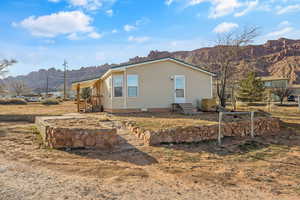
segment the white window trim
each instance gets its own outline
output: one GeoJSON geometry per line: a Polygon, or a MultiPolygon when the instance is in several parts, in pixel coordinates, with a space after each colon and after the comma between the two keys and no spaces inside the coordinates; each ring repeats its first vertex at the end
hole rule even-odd
{"type": "Polygon", "coordinates": [[[116,75],[112,75],[112,97],[115,98],[124,98],[124,75],[122,74],[114,74],[116,75]],[[115,94],[114,78],[115,77],[117,76],[122,77],[122,96],[120,96],[116,97],[115,94]]]}
{"type": "Polygon", "coordinates": [[[135,98],[139,97],[139,75],[137,74],[127,74],[127,80],[126,78],[127,86],[127,97],[130,98],[135,98]],[[128,84],[128,77],[132,75],[137,76],[137,96],[129,96],[129,88],[130,86],[128,84]]]}

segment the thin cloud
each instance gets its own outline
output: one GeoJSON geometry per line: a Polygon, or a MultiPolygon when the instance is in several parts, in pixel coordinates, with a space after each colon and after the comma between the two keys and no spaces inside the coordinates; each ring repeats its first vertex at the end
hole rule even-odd
{"type": "Polygon", "coordinates": [[[118,0],[47,0],[50,2],[54,3],[58,3],[64,1],[68,3],[70,7],[84,8],[85,9],[90,11],[94,11],[104,7],[106,7],[106,8],[111,6],[118,0]]]}
{"type": "Polygon", "coordinates": [[[300,4],[295,4],[297,5],[291,5],[284,7],[278,7],[277,12],[278,15],[287,14],[287,13],[296,12],[300,10],[300,4]]]}
{"type": "Polygon", "coordinates": [[[145,36],[143,37],[138,37],[130,36],[128,39],[128,41],[137,42],[138,43],[142,43],[150,40],[150,37],[145,36]]]}
{"type": "Polygon", "coordinates": [[[106,11],[106,14],[111,17],[111,15],[112,17],[114,13],[112,9],[110,9],[106,11]]]}
{"type": "Polygon", "coordinates": [[[90,32],[92,33],[88,34],[88,38],[89,37],[93,39],[99,39],[103,37],[103,35],[96,32],[90,32]]]}
{"type": "Polygon", "coordinates": [[[214,28],[213,32],[218,33],[225,33],[229,32],[234,29],[239,27],[239,25],[235,23],[228,22],[224,22],[218,25],[214,28]]]}
{"type": "Polygon", "coordinates": [[[272,37],[283,37],[292,32],[294,29],[293,27],[285,27],[285,28],[275,31],[268,33],[267,36],[272,37]]]}
{"type": "Polygon", "coordinates": [[[208,17],[211,18],[217,18],[225,16],[231,14],[235,13],[234,16],[237,17],[243,16],[252,11],[253,10],[257,9],[257,8],[259,4],[259,0],[246,1],[238,0],[166,0],[165,3],[168,6],[176,2],[183,4],[183,8],[187,8],[192,6],[196,6],[200,4],[207,3],[211,4],[209,13],[208,17]]]}
{"type": "Polygon", "coordinates": [[[245,3],[246,8],[240,12],[235,13],[234,16],[236,17],[240,17],[245,15],[256,8],[258,6],[259,2],[258,0],[254,1],[248,2],[245,3]]]}
{"type": "Polygon", "coordinates": [[[142,18],[138,20],[137,19],[135,23],[131,25],[132,24],[128,24],[124,25],[123,29],[125,30],[123,31],[129,32],[135,30],[140,26],[148,24],[150,21],[150,19],[146,18],[142,18]]]}
{"type": "Polygon", "coordinates": [[[135,26],[127,24],[128,25],[124,25],[123,29],[125,30],[123,31],[129,32],[134,30],[137,28],[135,26]]]}

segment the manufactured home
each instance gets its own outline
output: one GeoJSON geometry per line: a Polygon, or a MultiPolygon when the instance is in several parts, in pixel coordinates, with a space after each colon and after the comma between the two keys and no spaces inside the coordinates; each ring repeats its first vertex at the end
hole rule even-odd
{"type": "Polygon", "coordinates": [[[172,58],[162,58],[138,63],[116,66],[111,68],[101,76],[91,80],[86,80],[72,83],[72,88],[77,91],[78,108],[79,110],[80,94],[83,88],[91,88],[92,93],[91,100],[92,107],[101,108],[105,111],[114,113],[117,112],[137,112],[144,111],[157,112],[169,111],[173,103],[191,103],[196,108],[203,98],[212,98],[212,84],[214,74],[197,66],[192,65],[180,60],[172,58]]]}

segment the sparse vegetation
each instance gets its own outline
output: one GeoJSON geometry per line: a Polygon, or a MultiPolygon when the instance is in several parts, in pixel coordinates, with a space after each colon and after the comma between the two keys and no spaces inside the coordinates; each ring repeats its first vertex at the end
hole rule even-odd
{"type": "Polygon", "coordinates": [[[273,94],[279,97],[280,101],[280,105],[284,105],[283,104],[284,99],[291,95],[293,91],[289,88],[285,87],[281,87],[277,88],[274,88],[272,91],[273,94]]]}
{"type": "Polygon", "coordinates": [[[81,94],[80,94],[82,99],[85,99],[86,100],[90,98],[91,96],[91,89],[89,88],[83,88],[81,94]]]}
{"type": "MultiPolygon", "coordinates": [[[[258,196],[262,199],[298,199],[300,194],[299,188],[300,180],[300,159],[300,114],[295,107],[276,107],[271,114],[282,119],[283,128],[280,135],[259,137],[253,139],[231,138],[224,138],[223,146],[218,146],[215,141],[209,141],[192,144],[167,144],[156,147],[140,145],[135,136],[125,133],[121,137],[129,144],[124,151],[117,149],[114,153],[90,149],[62,150],[47,150],[40,148],[41,140],[32,124],[18,123],[0,123],[1,136],[0,145],[0,161],[4,166],[13,165],[16,173],[22,172],[22,176],[12,176],[4,170],[1,175],[7,176],[6,182],[13,186],[15,182],[17,187],[20,180],[28,183],[27,189],[38,183],[45,184],[44,174],[46,174],[46,180],[51,182],[52,191],[67,184],[61,184],[67,181],[70,194],[80,188],[85,187],[92,191],[96,191],[99,178],[106,184],[100,186],[110,193],[127,194],[125,191],[141,190],[141,186],[155,190],[162,189],[170,195],[174,195],[174,189],[182,194],[194,196],[202,193],[211,194],[206,188],[217,188],[220,195],[238,195],[238,199],[254,198],[258,196]],[[34,177],[33,183],[26,177],[34,177]],[[256,196],[251,196],[254,190],[256,196]],[[183,190],[186,186],[189,190],[183,190]]],[[[64,114],[70,112],[70,108],[77,108],[72,101],[68,104],[54,106],[50,109],[40,104],[29,104],[31,112],[44,113],[64,110],[64,114]]],[[[131,115],[131,119],[137,118],[141,121],[155,121],[152,125],[164,120],[155,115],[131,115]]],[[[169,121],[170,126],[174,123],[191,120],[194,118],[181,115],[174,115],[172,119],[166,117],[165,121],[169,121]]],[[[0,112],[9,107],[11,112],[26,113],[29,109],[25,106],[1,106],[0,112]]],[[[244,109],[263,109],[263,106],[249,106],[244,109]]],[[[95,116],[104,121],[106,117],[100,117],[97,112],[95,116]]],[[[127,120],[129,115],[117,116],[127,120]]],[[[145,195],[150,195],[147,189],[145,195]]]]}
{"type": "Polygon", "coordinates": [[[0,105],[26,105],[27,103],[24,99],[18,98],[13,98],[11,99],[0,99],[0,105]]]}
{"type": "Polygon", "coordinates": [[[258,27],[252,27],[250,28],[246,28],[239,32],[235,34],[231,32],[220,35],[216,43],[216,50],[217,54],[212,63],[212,68],[217,69],[217,94],[219,102],[222,107],[226,107],[227,97],[226,90],[228,90],[229,86],[234,84],[235,80],[234,75],[236,72],[237,61],[239,60],[245,49],[244,46],[252,42],[253,39],[258,36],[258,27]]]}
{"type": "Polygon", "coordinates": [[[247,77],[247,78],[240,81],[238,89],[238,99],[244,102],[257,102],[263,100],[265,90],[263,82],[258,78],[257,78],[255,73],[254,72],[250,72],[247,77]]]}
{"type": "Polygon", "coordinates": [[[45,105],[58,105],[60,103],[57,99],[51,98],[47,99],[46,99],[42,101],[42,104],[45,105]]]}
{"type": "Polygon", "coordinates": [[[16,81],[12,81],[9,85],[10,89],[14,95],[15,94],[17,96],[23,95],[24,94],[30,92],[30,90],[23,81],[19,80],[14,80],[16,81]]]}
{"type": "Polygon", "coordinates": [[[114,119],[124,121],[131,121],[135,122],[137,126],[143,128],[152,130],[156,130],[160,129],[169,128],[180,126],[206,125],[210,125],[217,124],[218,119],[218,115],[215,113],[207,113],[204,115],[190,116],[186,116],[178,114],[160,113],[143,113],[139,114],[133,114],[129,115],[123,114],[117,115],[113,115],[112,119],[114,119]]]}
{"type": "Polygon", "coordinates": [[[48,116],[49,115],[60,115],[70,113],[75,113],[76,111],[76,105],[71,101],[67,102],[63,102],[57,105],[52,105],[50,109],[49,108],[49,107],[44,105],[40,103],[27,103],[27,105],[17,105],[19,106],[11,105],[0,105],[0,115],[44,115],[48,116]]]}
{"type": "Polygon", "coordinates": [[[3,76],[6,72],[7,74],[7,68],[12,65],[16,63],[17,63],[17,61],[13,59],[11,60],[3,59],[5,60],[0,61],[0,76],[3,76]]]}

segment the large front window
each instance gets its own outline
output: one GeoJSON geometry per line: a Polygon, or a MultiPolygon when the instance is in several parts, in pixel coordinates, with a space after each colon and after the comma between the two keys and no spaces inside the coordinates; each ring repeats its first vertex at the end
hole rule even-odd
{"type": "Polygon", "coordinates": [[[137,97],[138,95],[138,75],[128,75],[127,77],[128,93],[128,97],[137,97]]]}
{"type": "Polygon", "coordinates": [[[123,95],[123,75],[114,75],[113,78],[113,83],[114,93],[114,97],[122,97],[123,95]]]}

